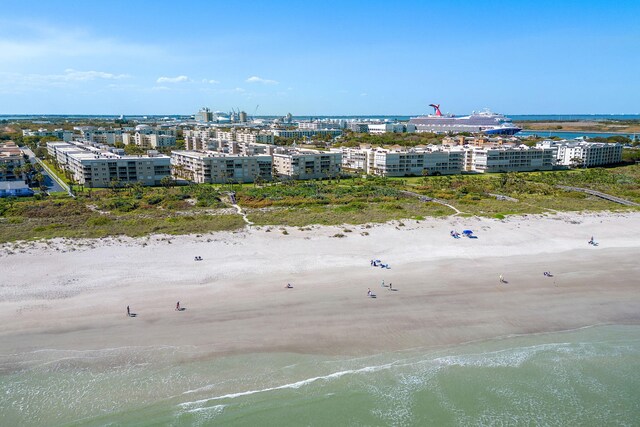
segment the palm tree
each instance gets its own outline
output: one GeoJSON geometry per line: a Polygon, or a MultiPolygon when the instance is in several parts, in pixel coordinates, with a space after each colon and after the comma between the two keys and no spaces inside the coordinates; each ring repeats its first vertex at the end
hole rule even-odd
{"type": "Polygon", "coordinates": [[[43,185],[44,183],[44,176],[42,173],[38,172],[34,177],[34,179],[39,185],[43,185]]]}

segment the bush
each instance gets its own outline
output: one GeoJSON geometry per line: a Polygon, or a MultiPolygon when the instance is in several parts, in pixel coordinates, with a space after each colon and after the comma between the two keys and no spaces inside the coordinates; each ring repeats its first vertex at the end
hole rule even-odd
{"type": "Polygon", "coordinates": [[[146,199],[146,202],[151,205],[156,205],[162,202],[164,199],[163,197],[158,195],[153,195],[155,196],[151,196],[146,199]]]}
{"type": "Polygon", "coordinates": [[[104,226],[109,224],[112,222],[110,218],[103,216],[99,216],[101,217],[94,217],[90,218],[87,220],[87,224],[91,226],[104,226]]]}

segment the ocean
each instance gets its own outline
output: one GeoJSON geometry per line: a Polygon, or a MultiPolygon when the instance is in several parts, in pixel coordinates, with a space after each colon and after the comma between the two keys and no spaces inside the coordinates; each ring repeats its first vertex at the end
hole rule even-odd
{"type": "Polygon", "coordinates": [[[256,426],[310,425],[317,426],[538,426],[638,426],[640,418],[640,326],[597,326],[565,332],[508,337],[444,348],[407,350],[357,357],[270,353],[212,357],[212,349],[189,347],[140,347],[79,351],[41,350],[26,354],[0,356],[0,410],[2,425],[41,426],[76,425],[80,426],[135,425],[207,426],[212,425],[256,426]]]}

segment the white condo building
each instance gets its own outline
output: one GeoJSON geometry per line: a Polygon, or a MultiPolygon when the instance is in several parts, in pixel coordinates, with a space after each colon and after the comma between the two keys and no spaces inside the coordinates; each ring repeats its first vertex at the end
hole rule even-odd
{"type": "Polygon", "coordinates": [[[412,124],[392,123],[368,123],[368,132],[372,134],[397,133],[403,133],[405,132],[412,133],[416,131],[416,127],[412,124]]]}
{"type": "Polygon", "coordinates": [[[125,145],[134,144],[146,149],[155,149],[176,146],[176,138],[177,130],[170,128],[153,128],[147,125],[138,125],[133,133],[126,132],[122,134],[122,141],[125,145]]]}
{"type": "Polygon", "coordinates": [[[557,164],[567,166],[591,167],[619,163],[622,161],[622,157],[623,145],[616,143],[604,143],[580,141],[576,140],[572,141],[565,140],[559,141],[546,140],[541,142],[536,145],[537,147],[552,148],[557,149],[557,164]]]}
{"type": "Polygon", "coordinates": [[[159,185],[163,177],[170,176],[170,157],[151,151],[146,155],[127,156],[122,154],[122,150],[107,151],[77,142],[72,143],[58,142],[47,142],[47,148],[49,155],[55,158],[60,166],[71,173],[75,182],[90,188],[109,187],[114,180],[122,183],[141,183],[148,186],[159,185]]]}
{"type": "Polygon", "coordinates": [[[57,129],[51,131],[44,129],[39,129],[35,131],[29,129],[22,130],[23,137],[24,136],[52,137],[53,137],[66,142],[71,141],[73,137],[73,132],[69,130],[57,129]]]}
{"type": "Polygon", "coordinates": [[[325,152],[314,150],[304,150],[279,147],[273,152],[273,162],[274,168],[278,175],[282,177],[304,180],[307,179],[320,179],[334,177],[340,174],[342,154],[339,152],[325,152]]]}
{"type": "Polygon", "coordinates": [[[342,164],[344,168],[367,174],[395,177],[406,176],[418,176],[426,174],[434,175],[443,174],[457,174],[463,171],[465,159],[465,150],[458,147],[447,149],[441,146],[430,146],[421,148],[403,149],[361,148],[346,148],[336,149],[342,152],[342,164]]]}
{"type": "Polygon", "coordinates": [[[268,155],[256,155],[250,156],[238,154],[231,154],[209,151],[204,152],[183,150],[173,150],[171,156],[171,162],[176,176],[188,179],[196,183],[252,183],[259,177],[264,180],[271,180],[272,174],[272,157],[268,155]]]}
{"type": "Polygon", "coordinates": [[[342,135],[342,130],[334,129],[305,130],[303,129],[292,130],[286,129],[273,129],[272,132],[274,136],[282,137],[287,138],[310,138],[316,135],[329,135],[333,137],[342,135]]]}
{"type": "Polygon", "coordinates": [[[185,146],[186,150],[206,150],[211,149],[217,145],[216,139],[217,133],[215,128],[199,128],[191,130],[184,130],[183,135],[185,142],[185,146]]]}
{"type": "Polygon", "coordinates": [[[332,121],[302,121],[298,123],[298,129],[303,130],[320,130],[325,129],[323,130],[332,129],[339,130],[344,128],[344,122],[336,121],[338,122],[332,121]]]}
{"type": "Polygon", "coordinates": [[[552,170],[556,163],[556,148],[530,147],[523,145],[518,145],[512,146],[502,145],[498,146],[470,147],[466,149],[466,170],[480,173],[505,172],[544,171],[552,170]]]}
{"type": "Polygon", "coordinates": [[[552,170],[555,164],[555,149],[532,148],[523,145],[519,146],[488,146],[484,147],[470,146],[459,146],[431,145],[424,147],[388,149],[360,147],[334,149],[342,153],[342,162],[343,168],[361,172],[367,174],[394,177],[409,176],[459,174],[466,171],[479,173],[521,171],[552,170]]]}

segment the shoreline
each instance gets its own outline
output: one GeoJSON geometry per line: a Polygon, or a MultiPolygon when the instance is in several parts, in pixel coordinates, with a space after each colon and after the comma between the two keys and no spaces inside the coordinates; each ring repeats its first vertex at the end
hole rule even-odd
{"type": "Polygon", "coordinates": [[[266,227],[192,236],[153,236],[145,238],[112,238],[78,242],[35,243],[22,252],[7,256],[7,244],[0,247],[0,266],[4,273],[0,296],[0,335],[7,344],[5,353],[16,355],[44,349],[71,350],[105,349],[131,346],[195,346],[211,357],[259,352],[284,352],[337,355],[363,355],[421,347],[435,348],[516,335],[556,332],[607,324],[640,324],[640,296],[632,282],[640,271],[635,262],[640,246],[628,231],[640,225],[639,213],[560,214],[556,215],[531,215],[503,220],[458,217],[407,222],[404,228],[392,223],[369,226],[353,226],[347,238],[330,237],[341,227],[316,227],[302,231],[295,227],[266,227]],[[473,229],[480,239],[452,239],[449,230],[468,228],[473,229]],[[369,266],[369,259],[381,259],[392,266],[389,270],[369,266]],[[139,317],[128,320],[124,311],[127,304],[139,317]],[[585,243],[593,233],[600,246],[592,247],[585,243]],[[381,286],[381,280],[394,283],[395,293],[381,286]],[[188,310],[179,313],[174,310],[177,300],[188,310]],[[508,284],[499,285],[497,275],[504,274],[508,284]],[[378,298],[366,298],[367,288],[371,288],[378,298]],[[541,271],[552,271],[553,278],[544,277],[541,271]],[[194,262],[193,255],[203,256],[203,262],[194,262]],[[290,281],[295,289],[282,289],[290,281]]]}

